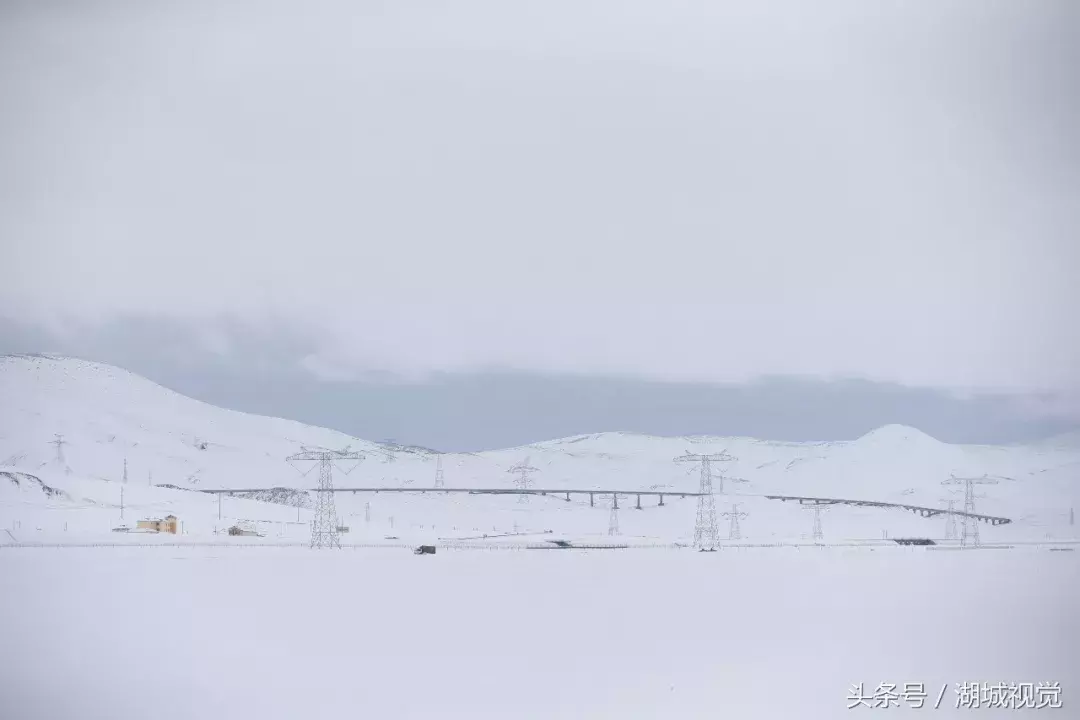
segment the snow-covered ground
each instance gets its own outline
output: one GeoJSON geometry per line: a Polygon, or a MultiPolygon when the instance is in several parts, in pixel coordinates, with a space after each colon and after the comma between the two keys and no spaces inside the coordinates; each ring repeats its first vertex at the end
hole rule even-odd
{"type": "MultiPolygon", "coordinates": [[[[208,488],[312,488],[314,475],[302,476],[284,460],[304,446],[357,449],[368,456],[350,475],[336,474],[337,486],[433,486],[438,456],[422,448],[394,448],[291,421],[232,412],[187,398],[126,371],[98,363],[49,356],[0,357],[0,543],[148,542],[147,536],[125,537],[111,529],[144,518],[175,514],[183,525],[179,542],[228,541],[219,533],[239,520],[249,520],[269,542],[304,542],[311,517],[309,495],[297,495],[304,508],[231,497],[221,500],[195,491],[208,488]],[[53,442],[61,434],[62,462],[53,442]]],[[[984,543],[1076,538],[1072,509],[1080,504],[1080,437],[1073,435],[1025,446],[961,446],[942,443],[913,428],[887,425],[853,442],[793,443],[722,437],[662,438],[615,432],[553,440],[499,451],[442,455],[446,487],[513,487],[512,466],[526,459],[539,470],[532,477],[533,487],[695,491],[699,468],[672,462],[678,454],[726,451],[737,459],[715,469],[731,478],[717,498],[718,511],[748,513],[740,522],[744,542],[799,542],[811,539],[814,513],[761,498],[765,494],[842,497],[944,508],[950,499],[962,508],[962,488],[941,485],[950,475],[991,477],[997,484],[978,486],[977,511],[1014,520],[1009,526],[981,526],[984,543]]],[[[338,494],[337,504],[347,543],[387,542],[387,536],[406,542],[520,533],[546,533],[588,538],[608,535],[611,498],[598,497],[593,508],[586,498],[535,497],[523,504],[514,497],[338,494]]],[[[822,514],[823,531],[828,542],[914,535],[943,538],[947,519],[927,519],[901,511],[837,506],[822,514]]],[[[667,498],[663,508],[647,496],[638,512],[633,498],[623,498],[618,527],[625,542],[669,544],[690,541],[694,521],[694,499],[667,498]]],[[[728,519],[720,515],[720,538],[728,536],[728,519]]]]}
{"type": "MultiPolygon", "coordinates": [[[[1080,554],[1071,512],[1079,497],[1080,438],[1068,435],[1025,447],[952,446],[907,427],[887,426],[853,442],[783,443],[741,438],[659,438],[616,432],[554,440],[502,451],[442,455],[446,487],[513,487],[512,466],[526,459],[536,468],[533,487],[695,491],[699,468],[672,462],[678,454],[726,451],[738,458],[716,469],[731,478],[716,498],[719,513],[739,509],[742,538],[711,554],[690,551],[696,499],[622,500],[618,538],[609,537],[610,499],[511,496],[338,494],[344,550],[306,550],[311,512],[309,495],[280,490],[276,502],[202,494],[202,488],[312,488],[284,459],[304,446],[350,447],[368,456],[350,475],[336,474],[337,487],[434,486],[437,455],[423,448],[393,448],[298,423],[228,411],[185,398],[123,370],[64,357],[0,357],[0,718],[315,718],[753,718],[814,720],[879,713],[881,709],[848,708],[857,682],[870,699],[881,684],[923,683],[931,706],[944,686],[940,710],[891,707],[891,714],[958,716],[956,683],[1059,683],[1066,718],[1080,689],[1080,625],[1073,609],[1080,590],[1080,554]],[[761,497],[766,494],[839,497],[944,507],[959,488],[941,485],[953,473],[997,480],[979,487],[978,511],[1015,520],[1000,527],[981,525],[983,548],[898,547],[883,536],[944,536],[947,521],[893,510],[836,506],[823,513],[824,544],[812,542],[813,512],[761,497]],[[112,531],[166,513],[178,516],[182,531],[176,536],[112,531]],[[629,548],[583,551],[527,549],[553,539],[618,541],[629,548]],[[224,530],[242,520],[262,537],[229,537],[224,530]],[[408,547],[424,540],[440,546],[435,556],[413,556],[408,547]]],[[[1015,713],[982,708],[979,716],[1002,717],[1015,713]]],[[[728,519],[720,515],[720,537],[727,538],[728,519]]]]}
{"type": "Polygon", "coordinates": [[[516,719],[533,718],[711,718],[826,720],[877,716],[883,709],[848,708],[852,685],[862,682],[867,698],[883,683],[923,683],[933,705],[943,684],[949,683],[939,709],[911,710],[907,698],[887,714],[915,717],[1013,717],[1015,710],[956,710],[956,683],[1060,683],[1063,708],[1045,717],[1074,717],[1080,698],[1080,624],[1074,608],[1080,586],[1076,553],[1035,549],[956,551],[894,548],[731,549],[712,554],[666,549],[631,551],[446,551],[418,558],[405,549],[317,551],[285,548],[11,548],[0,551],[2,637],[0,718],[257,718],[264,720],[328,717],[516,719]]]}

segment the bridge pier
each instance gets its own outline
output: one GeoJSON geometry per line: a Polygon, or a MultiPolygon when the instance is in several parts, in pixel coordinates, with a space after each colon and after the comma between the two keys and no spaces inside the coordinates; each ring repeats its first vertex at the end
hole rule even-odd
{"type": "Polygon", "coordinates": [[[565,500],[566,502],[570,502],[571,500],[570,494],[568,491],[566,494],[565,500]]]}
{"type": "Polygon", "coordinates": [[[594,498],[594,493],[589,493],[590,503],[590,507],[592,507],[595,505],[594,498]]]}
{"type": "Polygon", "coordinates": [[[636,507],[637,511],[642,509],[641,504],[641,496],[639,493],[636,497],[636,507]]]}
{"type": "Polygon", "coordinates": [[[663,494],[659,494],[659,501],[658,505],[660,506],[664,506],[664,496],[663,494]]]}

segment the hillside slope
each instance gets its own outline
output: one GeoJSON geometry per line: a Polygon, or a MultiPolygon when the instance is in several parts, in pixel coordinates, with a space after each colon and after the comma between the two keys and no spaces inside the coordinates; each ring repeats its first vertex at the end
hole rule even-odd
{"type": "MultiPolygon", "coordinates": [[[[337,486],[433,486],[437,456],[423,449],[390,447],[292,421],[229,411],[188,398],[126,371],[103,364],[56,356],[5,356],[0,359],[0,461],[11,472],[27,473],[66,493],[66,497],[34,496],[26,485],[15,491],[0,481],[0,504],[8,515],[39,500],[42,507],[84,503],[117,509],[126,460],[128,503],[147,502],[149,508],[180,507],[201,517],[214,514],[218,500],[186,491],[208,488],[311,488],[316,484],[284,461],[303,446],[355,449],[368,456],[350,475],[337,474],[337,486]]],[[[888,425],[851,442],[797,443],[714,437],[663,438],[616,432],[562,438],[499,451],[441,456],[447,487],[513,487],[512,465],[527,459],[538,471],[532,477],[533,487],[564,488],[697,490],[699,467],[672,462],[678,454],[726,452],[737,459],[717,466],[726,479],[718,505],[721,512],[738,502],[769,526],[769,536],[804,535],[810,526],[807,514],[760,498],[765,493],[866,499],[938,507],[963,498],[941,482],[951,476],[993,476],[997,484],[980,487],[979,511],[1018,518],[1017,527],[1063,529],[1080,485],[1080,448],[1061,442],[1009,447],[948,445],[912,428],[888,425]]],[[[396,513],[399,532],[406,517],[421,518],[412,524],[480,527],[551,526],[554,518],[575,518],[569,526],[606,527],[607,517],[580,501],[559,505],[549,498],[519,504],[509,498],[339,495],[342,517],[371,517],[374,502],[384,523],[396,513]]],[[[302,511],[230,497],[231,516],[304,523],[302,511]]],[[[833,510],[829,517],[869,518],[849,531],[878,536],[901,520],[882,518],[880,510],[833,510]]],[[[656,512],[642,514],[641,532],[663,537],[682,536],[693,520],[660,521],[656,512]]],[[[274,499],[287,503],[298,500],[280,492],[274,499]]],[[[926,521],[917,520],[911,531],[926,530],[926,521]]]]}

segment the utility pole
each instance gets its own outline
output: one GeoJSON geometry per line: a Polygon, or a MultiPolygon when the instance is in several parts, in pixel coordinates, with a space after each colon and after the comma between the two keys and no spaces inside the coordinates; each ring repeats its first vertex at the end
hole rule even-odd
{"type": "Polygon", "coordinates": [[[716,525],[716,517],[715,502],[713,492],[711,462],[727,462],[737,459],[722,451],[718,453],[708,455],[702,454],[686,453],[673,459],[676,463],[700,463],[700,482],[693,545],[701,551],[715,551],[718,544],[718,533],[716,525]]]}
{"type": "Polygon", "coordinates": [[[519,490],[523,491],[519,496],[518,503],[528,502],[528,495],[526,492],[531,481],[531,474],[535,472],[540,472],[538,468],[532,467],[529,463],[530,458],[528,456],[523,462],[515,465],[507,470],[507,473],[516,474],[515,483],[519,490]]]}
{"type": "Polygon", "coordinates": [[[618,513],[618,495],[613,493],[612,497],[613,501],[609,519],[608,535],[612,536],[620,535],[618,513]]]}
{"type": "Polygon", "coordinates": [[[740,518],[745,518],[749,514],[745,512],[739,512],[738,508],[738,504],[733,504],[731,510],[721,514],[730,518],[729,535],[729,540],[737,540],[741,539],[741,533],[739,523],[740,518]]]}
{"type": "Polygon", "coordinates": [[[961,547],[972,546],[977,546],[981,544],[975,506],[975,485],[984,485],[997,484],[998,480],[985,476],[973,478],[969,477],[960,478],[953,475],[949,479],[942,481],[942,485],[951,486],[962,485],[965,493],[964,504],[964,514],[961,532],[961,547]]]}
{"type": "Polygon", "coordinates": [[[319,468],[319,487],[316,493],[316,503],[315,516],[312,525],[312,536],[310,548],[332,547],[340,548],[340,534],[335,504],[332,473],[335,465],[344,461],[356,461],[346,470],[339,464],[338,468],[347,474],[357,467],[365,457],[362,453],[346,449],[338,451],[333,450],[304,448],[302,451],[288,457],[287,461],[295,467],[296,462],[313,462],[314,464],[304,475],[315,467],[319,468]]]}
{"type": "Polygon", "coordinates": [[[442,456],[438,454],[434,483],[434,488],[440,488],[445,486],[444,478],[444,474],[442,462],[442,456]]]}

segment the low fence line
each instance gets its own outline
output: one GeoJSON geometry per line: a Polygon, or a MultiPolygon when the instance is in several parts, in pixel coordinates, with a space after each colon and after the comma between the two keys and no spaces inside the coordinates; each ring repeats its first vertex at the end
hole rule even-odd
{"type": "MultiPolygon", "coordinates": [[[[1006,543],[989,543],[978,546],[963,547],[957,544],[941,544],[925,546],[901,546],[891,541],[873,540],[824,543],[803,542],[747,543],[722,543],[717,546],[719,552],[747,549],[792,548],[798,549],[833,548],[895,548],[944,550],[1005,549],[1017,546],[1049,546],[1080,545],[1080,540],[1023,540],[1006,543]]],[[[115,542],[102,541],[78,543],[22,542],[0,544],[0,550],[9,549],[119,548],[228,548],[232,549],[291,548],[308,549],[311,545],[307,542],[115,542]]],[[[688,545],[679,543],[655,544],[613,544],[609,547],[578,547],[556,548],[549,544],[444,542],[426,543],[418,541],[411,543],[367,543],[343,544],[340,550],[379,549],[413,549],[422,544],[432,544],[444,550],[512,550],[549,549],[586,550],[590,549],[675,550],[697,551],[688,545]]]]}

